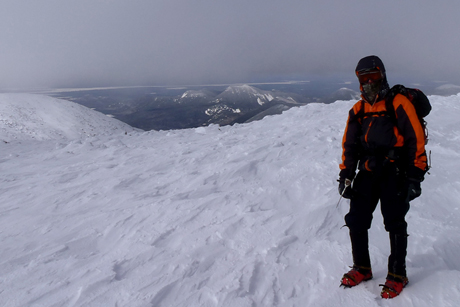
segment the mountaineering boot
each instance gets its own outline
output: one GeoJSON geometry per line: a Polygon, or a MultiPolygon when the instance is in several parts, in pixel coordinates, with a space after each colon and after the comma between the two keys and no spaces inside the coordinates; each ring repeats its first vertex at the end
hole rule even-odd
{"type": "Polygon", "coordinates": [[[402,233],[396,233],[390,232],[389,236],[390,236],[391,253],[388,260],[388,274],[385,283],[381,292],[381,297],[387,299],[393,298],[399,295],[403,289],[408,283],[408,279],[406,273],[406,264],[405,260],[407,252],[407,246],[408,242],[407,238],[408,236],[405,231],[402,233]]]}
{"type": "Polygon", "coordinates": [[[352,287],[357,285],[363,281],[366,281],[372,279],[373,275],[370,267],[359,267],[354,265],[351,270],[347,273],[343,275],[341,282],[341,286],[346,287],[352,287]]]}
{"type": "Polygon", "coordinates": [[[350,234],[349,232],[352,247],[352,251],[353,261],[354,267],[370,268],[371,266],[368,244],[369,239],[368,238],[368,230],[358,231],[354,231],[350,230],[350,234]]]}
{"type": "Polygon", "coordinates": [[[384,286],[381,292],[381,297],[386,299],[390,299],[395,297],[399,295],[402,291],[404,287],[408,284],[408,278],[405,276],[401,276],[390,273],[389,273],[386,280],[385,284],[380,286],[384,286]]]}
{"type": "Polygon", "coordinates": [[[390,237],[391,253],[388,260],[388,272],[397,276],[406,276],[406,262],[405,260],[407,252],[408,239],[408,235],[404,233],[405,234],[396,234],[390,232],[390,237]]]}
{"type": "Polygon", "coordinates": [[[351,270],[347,273],[343,275],[341,282],[341,286],[348,287],[352,287],[357,285],[363,281],[366,281],[372,278],[372,275],[370,259],[368,247],[368,230],[360,231],[354,231],[350,230],[350,237],[351,241],[352,249],[353,260],[354,264],[351,270]]]}

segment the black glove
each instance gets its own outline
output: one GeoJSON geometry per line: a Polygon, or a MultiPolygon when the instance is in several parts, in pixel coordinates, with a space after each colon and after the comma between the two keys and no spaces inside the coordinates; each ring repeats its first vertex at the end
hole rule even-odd
{"type": "Polygon", "coordinates": [[[406,203],[407,202],[409,202],[416,198],[420,196],[422,192],[421,187],[421,185],[419,181],[408,178],[406,203]]]}
{"type": "Polygon", "coordinates": [[[341,196],[347,199],[349,199],[353,198],[354,194],[354,191],[352,190],[351,183],[352,181],[349,179],[341,178],[337,181],[339,181],[338,191],[341,196]]]}
{"type": "Polygon", "coordinates": [[[410,166],[407,171],[406,188],[407,193],[406,198],[406,202],[409,202],[416,198],[420,196],[422,192],[420,183],[424,180],[424,176],[426,172],[426,170],[422,170],[414,166],[410,166]]]}

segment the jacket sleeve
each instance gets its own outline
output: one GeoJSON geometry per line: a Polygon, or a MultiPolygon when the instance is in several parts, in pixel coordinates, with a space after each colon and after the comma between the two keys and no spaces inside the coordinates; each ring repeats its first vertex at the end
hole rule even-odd
{"type": "Polygon", "coordinates": [[[427,158],[425,148],[425,137],[423,128],[419,120],[413,105],[405,96],[398,94],[393,101],[397,119],[398,130],[402,135],[404,139],[404,147],[406,148],[408,165],[408,177],[422,181],[427,168],[427,158]]]}
{"type": "Polygon", "coordinates": [[[356,170],[359,159],[359,155],[361,151],[360,137],[362,133],[362,128],[361,123],[362,119],[359,115],[361,107],[363,105],[361,101],[358,101],[349,112],[348,118],[343,137],[342,142],[342,162],[339,166],[341,170],[339,176],[341,178],[346,178],[353,179],[355,175],[356,170]]]}

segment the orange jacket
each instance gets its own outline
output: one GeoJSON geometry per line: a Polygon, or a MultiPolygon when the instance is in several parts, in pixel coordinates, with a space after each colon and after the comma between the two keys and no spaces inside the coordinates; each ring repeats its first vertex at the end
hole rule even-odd
{"type": "Polygon", "coordinates": [[[343,149],[340,177],[353,178],[358,166],[360,170],[375,171],[386,161],[393,162],[398,161],[406,170],[409,177],[417,178],[422,177],[427,169],[427,159],[425,149],[425,141],[424,132],[413,105],[404,95],[398,94],[393,101],[396,118],[396,123],[387,115],[384,98],[372,105],[366,101],[359,100],[350,111],[342,142],[343,149]],[[399,157],[393,156],[395,151],[399,157]]]}

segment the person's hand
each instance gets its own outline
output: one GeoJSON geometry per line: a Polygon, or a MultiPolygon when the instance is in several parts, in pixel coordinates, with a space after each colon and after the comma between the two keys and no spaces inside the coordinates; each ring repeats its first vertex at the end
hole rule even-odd
{"type": "Polygon", "coordinates": [[[351,199],[354,195],[354,192],[351,187],[351,182],[353,182],[349,179],[341,178],[337,181],[339,181],[338,191],[341,196],[347,199],[351,199]]]}
{"type": "Polygon", "coordinates": [[[406,202],[409,202],[416,198],[420,196],[422,192],[421,187],[421,185],[419,181],[408,179],[408,183],[407,194],[406,202]]]}

